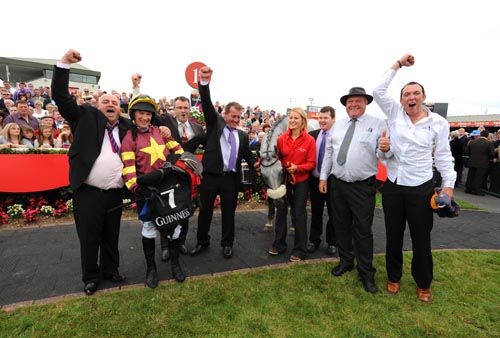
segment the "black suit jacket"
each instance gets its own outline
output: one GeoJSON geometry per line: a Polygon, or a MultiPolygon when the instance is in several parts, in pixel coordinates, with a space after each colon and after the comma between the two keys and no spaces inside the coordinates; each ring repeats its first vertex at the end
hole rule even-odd
{"type": "Polygon", "coordinates": [[[479,168],[489,168],[490,164],[490,160],[494,158],[494,150],[493,143],[484,138],[480,137],[480,138],[473,140],[469,142],[466,149],[466,154],[470,155],[468,162],[468,167],[479,168]]]}
{"type": "MultiPolygon", "coordinates": [[[[204,131],[202,126],[196,122],[190,121],[189,122],[194,132],[194,137],[190,139],[184,144],[181,146],[184,150],[189,152],[194,153],[200,144],[205,144],[206,138],[206,134],[204,131]]],[[[167,113],[165,116],[158,116],[157,119],[158,125],[167,126],[170,130],[173,138],[181,145],[182,135],[179,134],[178,127],[178,123],[176,118],[167,113]]]]}
{"type": "MultiPolygon", "coordinates": [[[[96,108],[87,104],[78,106],[75,100],[68,92],[69,80],[69,69],[59,68],[55,65],[51,88],[53,98],[57,105],[61,114],[69,123],[73,134],[74,140],[68,152],[70,168],[70,185],[74,190],[78,189],[88,176],[95,161],[100,153],[106,129],[106,125],[108,121],[105,115],[96,108]]],[[[130,127],[130,121],[121,117],[118,124],[120,140],[124,138],[126,133],[130,127]]]]}
{"type": "MultiPolygon", "coordinates": [[[[204,173],[217,174],[222,174],[224,166],[223,158],[220,143],[220,138],[226,125],[226,123],[222,116],[216,112],[212,103],[210,95],[209,86],[199,84],[199,89],[202,107],[206,123],[206,128],[207,132],[205,150],[202,161],[204,173]]],[[[250,151],[248,136],[245,132],[238,130],[239,142],[239,146],[236,164],[236,171],[239,176],[241,175],[241,162],[243,158],[252,169],[255,161],[250,151]]]]}

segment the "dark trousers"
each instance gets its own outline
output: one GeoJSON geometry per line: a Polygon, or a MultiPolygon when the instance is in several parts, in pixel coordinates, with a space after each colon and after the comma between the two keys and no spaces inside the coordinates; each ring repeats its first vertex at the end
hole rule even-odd
{"type": "Polygon", "coordinates": [[[97,282],[105,275],[118,274],[119,258],[118,243],[122,210],[121,208],[107,214],[107,210],[122,204],[122,189],[115,189],[104,191],[99,191],[95,188],[90,187],[84,184],[73,193],[73,202],[75,223],[80,243],[82,274],[82,279],[84,283],[97,282]]]}
{"type": "Polygon", "coordinates": [[[197,238],[198,244],[208,244],[210,240],[209,232],[213,214],[213,207],[216,196],[219,195],[221,203],[222,229],[222,234],[221,247],[233,245],[235,234],[235,226],[234,222],[237,203],[238,185],[239,187],[238,176],[236,173],[221,174],[211,174],[205,173],[200,187],[200,201],[201,203],[198,220],[197,238]]]}
{"type": "Polygon", "coordinates": [[[462,157],[461,156],[455,158],[454,169],[455,170],[457,174],[456,183],[461,183],[462,181],[462,176],[464,165],[462,157]]]}
{"type": "Polygon", "coordinates": [[[483,182],[487,174],[488,170],[488,168],[469,167],[466,184],[466,190],[467,192],[476,193],[480,193],[480,190],[483,184],[483,182]]]}
{"type": "Polygon", "coordinates": [[[500,194],[500,162],[497,162],[492,165],[490,178],[491,178],[490,184],[489,191],[499,194],[500,194]]]}
{"type": "Polygon", "coordinates": [[[357,268],[361,278],[369,280],[373,279],[376,270],[373,266],[373,238],[372,227],[375,204],[375,197],[376,191],[374,178],[358,182],[350,183],[345,182],[338,179],[332,175],[330,186],[333,222],[338,245],[340,264],[347,265],[353,265],[355,257],[357,261],[357,268]]]}
{"type": "Polygon", "coordinates": [[[275,207],[274,200],[268,197],[267,201],[268,205],[268,219],[270,220],[274,219],[275,213],[275,207]]]}
{"type": "MultiPolygon", "coordinates": [[[[323,224],[323,212],[325,204],[326,204],[328,215],[328,220],[326,224],[326,241],[328,245],[336,245],[335,234],[332,221],[332,210],[330,192],[324,193],[319,192],[319,178],[315,177],[311,175],[309,179],[310,196],[311,206],[311,222],[309,240],[310,242],[318,245],[321,243],[321,239],[323,224]]],[[[332,178],[328,178],[328,186],[329,186],[332,178]]]]}
{"type": "Polygon", "coordinates": [[[382,189],[383,197],[382,197],[385,220],[387,242],[386,245],[386,267],[389,281],[394,282],[399,282],[402,276],[403,258],[402,253],[404,234],[406,223],[408,221],[412,243],[413,254],[411,266],[412,275],[418,287],[425,289],[429,288],[433,278],[433,263],[431,249],[431,240],[430,236],[433,225],[433,212],[430,206],[430,199],[434,191],[434,185],[432,180],[415,187],[401,186],[393,183],[387,179],[382,189]]]}
{"type": "Polygon", "coordinates": [[[309,185],[308,180],[293,185],[287,183],[286,201],[274,201],[277,208],[276,216],[274,247],[280,250],[286,250],[287,246],[286,237],[287,239],[287,220],[288,204],[293,205],[290,211],[294,220],[295,232],[294,247],[292,254],[304,259],[307,251],[307,217],[306,204],[308,195],[309,185]]]}

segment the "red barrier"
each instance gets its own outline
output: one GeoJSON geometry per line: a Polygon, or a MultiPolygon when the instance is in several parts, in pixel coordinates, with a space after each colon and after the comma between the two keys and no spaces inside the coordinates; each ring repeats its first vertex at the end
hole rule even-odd
{"type": "Polygon", "coordinates": [[[69,166],[67,154],[0,154],[0,192],[22,193],[44,191],[64,187],[69,185],[69,166]]]}

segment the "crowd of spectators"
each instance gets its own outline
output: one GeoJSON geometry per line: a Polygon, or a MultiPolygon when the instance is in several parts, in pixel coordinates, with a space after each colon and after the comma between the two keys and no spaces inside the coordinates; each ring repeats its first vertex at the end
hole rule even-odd
{"type": "MultiPolygon", "coordinates": [[[[51,97],[50,87],[46,86],[36,88],[30,83],[21,82],[15,87],[7,81],[3,81],[3,85],[0,89],[0,149],[11,148],[69,148],[73,138],[69,124],[63,119],[51,97]]],[[[495,133],[489,133],[484,127],[480,127],[468,134],[463,127],[450,133],[450,143],[457,173],[457,185],[462,182],[462,172],[469,167],[468,159],[480,157],[488,163],[488,168],[484,168],[469,170],[468,185],[465,181],[466,192],[482,195],[477,189],[477,183],[472,187],[470,182],[481,182],[481,188],[500,194],[500,130],[495,133]],[[470,141],[475,139],[483,139],[492,145],[478,155],[477,147],[467,147],[470,141]]],[[[242,112],[240,128],[248,133],[251,151],[256,151],[260,148],[260,144],[276,118],[279,114],[274,110],[263,110],[258,105],[254,107],[247,106],[242,112]]],[[[88,87],[81,90],[71,89],[72,94],[79,105],[87,104],[96,105],[99,98],[105,91],[99,90],[92,92],[88,87]]],[[[120,93],[112,89],[111,93],[119,99],[123,117],[128,117],[128,104],[133,94],[124,92],[120,93]]],[[[174,99],[168,99],[164,96],[158,100],[159,115],[173,114],[174,99]]],[[[216,101],[214,106],[219,113],[223,113],[224,105],[216,101]]],[[[193,106],[197,103],[196,94],[192,93],[193,106]]]]}

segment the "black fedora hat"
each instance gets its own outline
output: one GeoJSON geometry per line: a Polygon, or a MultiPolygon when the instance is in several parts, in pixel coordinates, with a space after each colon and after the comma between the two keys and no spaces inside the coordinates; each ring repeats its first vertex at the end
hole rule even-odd
{"type": "Polygon", "coordinates": [[[373,97],[370,95],[366,94],[366,92],[364,88],[360,87],[354,87],[349,90],[349,94],[345,95],[340,98],[340,101],[345,107],[347,99],[350,97],[357,96],[362,96],[366,98],[369,104],[373,101],[373,97]]]}

